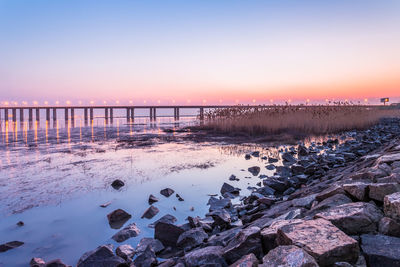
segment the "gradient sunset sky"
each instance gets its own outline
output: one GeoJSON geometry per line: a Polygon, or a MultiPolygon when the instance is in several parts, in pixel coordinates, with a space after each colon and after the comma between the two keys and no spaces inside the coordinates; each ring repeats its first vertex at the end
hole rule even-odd
{"type": "Polygon", "coordinates": [[[177,103],[199,103],[205,100],[209,103],[251,102],[254,98],[257,103],[267,103],[270,99],[283,100],[366,98],[389,97],[400,101],[400,0],[323,0],[227,1],[219,0],[183,1],[61,0],[0,0],[0,101],[68,101],[127,101],[168,104],[173,100],[177,103]]]}

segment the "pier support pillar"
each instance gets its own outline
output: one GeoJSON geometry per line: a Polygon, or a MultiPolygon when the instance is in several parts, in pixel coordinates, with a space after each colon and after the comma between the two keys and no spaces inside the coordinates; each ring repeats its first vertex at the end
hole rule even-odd
{"type": "Polygon", "coordinates": [[[105,115],[104,118],[105,116],[105,121],[108,122],[108,108],[105,108],[105,115]]]}
{"type": "Polygon", "coordinates": [[[46,121],[50,121],[50,108],[46,108],[46,121]]]}
{"type": "Polygon", "coordinates": [[[69,119],[68,112],[68,108],[65,108],[64,113],[65,117],[65,121],[68,121],[69,119]]]}
{"type": "Polygon", "coordinates": [[[154,109],[153,112],[153,120],[156,121],[156,108],[152,108],[154,109]]]}
{"type": "Polygon", "coordinates": [[[202,106],[200,109],[200,120],[204,120],[204,109],[202,106]]]}
{"type": "Polygon", "coordinates": [[[20,122],[23,122],[24,120],[24,109],[22,108],[20,108],[20,122]]]}
{"type": "Polygon", "coordinates": [[[75,108],[71,108],[71,120],[74,121],[75,120],[74,109],[75,108]]]}
{"type": "Polygon", "coordinates": [[[94,118],[93,113],[93,108],[90,108],[90,120],[92,123],[94,118]]]}
{"type": "Polygon", "coordinates": [[[130,111],[131,115],[130,116],[132,121],[134,121],[134,108],[131,108],[130,111]]]}
{"type": "Polygon", "coordinates": [[[113,108],[110,108],[110,121],[112,125],[113,122],[113,108]]]}
{"type": "Polygon", "coordinates": [[[126,117],[128,123],[130,120],[130,108],[127,108],[126,111],[126,117]]]}
{"type": "Polygon", "coordinates": [[[179,108],[176,108],[176,119],[179,120],[180,118],[180,117],[179,110],[180,112],[179,108]]]}
{"type": "Polygon", "coordinates": [[[150,121],[153,121],[153,108],[150,108],[150,121]]]}
{"type": "Polygon", "coordinates": [[[17,117],[16,116],[16,112],[17,114],[16,110],[17,112],[16,108],[13,108],[12,111],[12,118],[13,122],[16,122],[17,117]]]}
{"type": "Polygon", "coordinates": [[[84,108],[84,119],[86,125],[88,121],[88,109],[86,108],[84,108]]]}
{"type": "Polygon", "coordinates": [[[53,108],[53,121],[55,122],[57,119],[57,113],[56,108],[53,108]]]}
{"type": "Polygon", "coordinates": [[[33,111],[30,107],[29,112],[29,116],[28,114],[29,118],[29,122],[32,122],[33,120],[33,111]]]}
{"type": "Polygon", "coordinates": [[[38,108],[36,108],[36,121],[38,121],[39,123],[40,119],[40,109],[38,108]]]}
{"type": "Polygon", "coordinates": [[[5,121],[7,122],[8,120],[8,110],[6,107],[4,110],[5,121]]]}

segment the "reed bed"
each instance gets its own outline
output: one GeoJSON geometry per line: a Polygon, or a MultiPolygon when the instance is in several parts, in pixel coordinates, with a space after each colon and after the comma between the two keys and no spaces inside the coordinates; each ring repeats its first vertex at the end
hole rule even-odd
{"type": "Polygon", "coordinates": [[[242,133],[253,135],[280,134],[286,134],[303,136],[310,135],[320,135],[340,132],[350,130],[357,130],[367,128],[379,122],[380,119],[388,117],[400,117],[400,109],[387,109],[387,108],[345,104],[333,105],[308,106],[304,105],[266,106],[253,107],[243,106],[239,106],[231,108],[224,108],[211,110],[205,113],[205,120],[202,127],[208,129],[223,133],[235,134],[242,133]]]}

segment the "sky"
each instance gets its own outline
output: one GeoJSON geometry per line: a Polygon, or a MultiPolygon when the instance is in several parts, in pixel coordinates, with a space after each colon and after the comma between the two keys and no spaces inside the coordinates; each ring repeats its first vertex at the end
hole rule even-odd
{"type": "Polygon", "coordinates": [[[148,103],[263,103],[288,100],[299,101],[359,99],[371,102],[382,96],[400,101],[400,0],[303,0],[242,0],[160,1],[108,0],[0,0],[0,102],[42,102],[69,101],[73,103],[94,101],[148,103]]]}

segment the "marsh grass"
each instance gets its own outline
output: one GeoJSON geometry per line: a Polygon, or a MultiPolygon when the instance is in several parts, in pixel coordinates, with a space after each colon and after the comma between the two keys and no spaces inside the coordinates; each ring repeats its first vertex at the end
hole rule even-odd
{"type": "Polygon", "coordinates": [[[303,136],[310,135],[320,135],[333,133],[337,133],[342,131],[364,129],[378,123],[380,119],[388,117],[400,117],[400,110],[383,108],[378,106],[374,107],[358,105],[343,105],[339,104],[334,106],[326,105],[315,106],[299,105],[272,106],[262,106],[256,107],[240,106],[229,108],[214,109],[206,112],[203,128],[222,133],[237,134],[243,133],[253,136],[271,134],[286,134],[303,136]]]}

